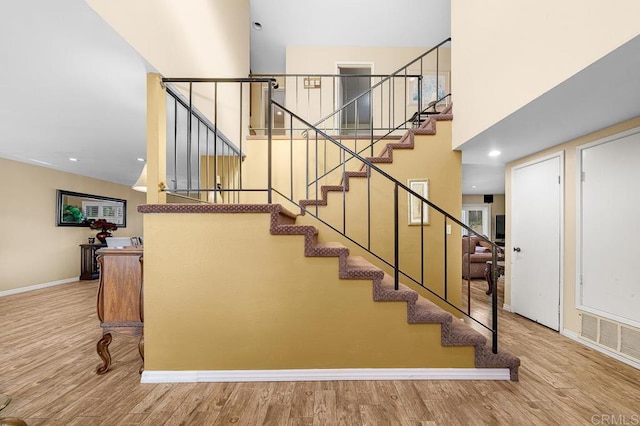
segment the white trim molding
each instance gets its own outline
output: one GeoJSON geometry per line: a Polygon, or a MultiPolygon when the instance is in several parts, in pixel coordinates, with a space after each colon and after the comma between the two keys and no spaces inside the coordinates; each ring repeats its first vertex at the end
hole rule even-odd
{"type": "Polygon", "coordinates": [[[80,280],[76,277],[70,278],[44,283],[23,287],[2,291],[0,291],[0,297],[32,291],[55,286],[75,282],[80,280]]]}
{"type": "Polygon", "coordinates": [[[155,371],[145,370],[142,374],[141,383],[186,383],[209,382],[253,382],[276,381],[325,381],[348,380],[510,380],[509,369],[503,368],[421,368],[416,369],[305,369],[283,370],[229,370],[207,371],[155,371]]]}
{"type": "Polygon", "coordinates": [[[577,333],[567,329],[563,329],[561,332],[562,335],[581,344],[597,351],[605,355],[615,359],[631,366],[637,369],[640,369],[640,363],[636,362],[621,355],[615,352],[607,350],[607,349],[601,346],[586,340],[579,337],[577,333]]]}

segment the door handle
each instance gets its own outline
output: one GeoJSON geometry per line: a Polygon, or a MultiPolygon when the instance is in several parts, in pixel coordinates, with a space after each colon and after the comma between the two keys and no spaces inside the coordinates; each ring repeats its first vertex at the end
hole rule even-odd
{"type": "Polygon", "coordinates": [[[514,247],[513,250],[515,252],[521,252],[521,249],[518,247],[514,247]]]}

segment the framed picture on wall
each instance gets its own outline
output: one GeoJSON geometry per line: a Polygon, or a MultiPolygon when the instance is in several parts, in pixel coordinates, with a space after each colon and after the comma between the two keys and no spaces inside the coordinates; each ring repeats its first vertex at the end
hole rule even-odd
{"type": "MultiPolygon", "coordinates": [[[[411,193],[408,193],[408,225],[429,225],[429,213],[428,204],[423,202],[417,197],[411,193]]],[[[429,186],[429,179],[408,179],[408,187],[414,192],[423,198],[428,200],[429,186]]]]}
{"type": "MultiPolygon", "coordinates": [[[[443,107],[449,104],[450,97],[445,97],[449,92],[449,72],[432,72],[430,73],[425,73],[422,78],[421,89],[421,104],[423,109],[427,107],[430,103],[440,99],[443,101],[438,102],[437,107],[443,107]]],[[[409,96],[408,104],[417,105],[418,101],[418,96],[420,83],[417,78],[412,81],[411,90],[408,92],[409,96]]]]}

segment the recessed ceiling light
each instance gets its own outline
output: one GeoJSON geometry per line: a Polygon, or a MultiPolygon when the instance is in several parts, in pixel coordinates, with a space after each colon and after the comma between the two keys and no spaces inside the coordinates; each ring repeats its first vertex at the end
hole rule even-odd
{"type": "Polygon", "coordinates": [[[500,155],[501,153],[501,152],[497,150],[494,150],[488,153],[490,154],[487,154],[491,157],[496,157],[500,155]]]}
{"type": "Polygon", "coordinates": [[[262,24],[260,22],[256,21],[254,21],[253,23],[252,21],[252,26],[256,31],[260,31],[262,28],[262,24]]]}
{"type": "Polygon", "coordinates": [[[476,189],[477,187],[478,186],[474,185],[473,184],[472,189],[476,189]]]}
{"type": "Polygon", "coordinates": [[[67,159],[70,161],[73,162],[78,162],[79,160],[77,158],[71,157],[67,159]]]}
{"type": "Polygon", "coordinates": [[[145,159],[143,158],[137,158],[137,161],[141,162],[145,162],[145,159]]]}

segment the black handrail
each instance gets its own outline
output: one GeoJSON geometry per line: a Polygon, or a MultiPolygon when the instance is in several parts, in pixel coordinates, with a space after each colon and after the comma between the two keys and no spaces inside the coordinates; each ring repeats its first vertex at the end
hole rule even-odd
{"type": "MultiPolygon", "coordinates": [[[[213,173],[214,183],[213,198],[214,202],[218,202],[218,196],[225,192],[217,178],[219,175],[222,180],[226,180],[226,185],[233,188],[231,194],[235,203],[237,190],[242,189],[242,160],[245,156],[242,149],[243,138],[242,111],[240,107],[239,134],[239,147],[232,142],[229,137],[221,132],[217,125],[218,103],[218,84],[235,84],[239,85],[240,105],[243,101],[243,84],[264,83],[268,85],[270,93],[277,83],[275,79],[267,78],[163,78],[162,83],[164,88],[174,101],[173,158],[173,188],[167,188],[167,192],[185,192],[189,197],[193,192],[199,196],[207,191],[198,185],[195,189],[193,183],[195,173],[195,180],[202,180],[201,173],[205,173],[206,181],[210,182],[209,150],[210,144],[209,137],[211,133],[213,140],[213,173]],[[193,83],[213,83],[215,89],[213,103],[213,123],[193,105],[193,83]],[[186,142],[185,147],[178,146],[178,104],[187,112],[187,125],[186,132],[179,134],[186,142]],[[170,83],[188,83],[188,98],[181,93],[177,88],[172,88],[170,83]],[[178,180],[186,177],[186,189],[178,188],[178,180]],[[206,168],[201,170],[201,155],[207,155],[206,168]],[[179,149],[181,154],[186,158],[186,163],[178,165],[179,149]],[[179,176],[178,171],[179,167],[184,167],[186,173],[179,176]],[[220,166],[218,164],[218,154],[223,154],[220,166]],[[230,161],[230,156],[238,157],[238,161],[230,161]],[[222,152],[217,151],[220,140],[222,152]],[[201,136],[201,128],[203,128],[205,136],[201,136]],[[205,148],[200,151],[202,142],[205,148]]],[[[268,170],[270,175],[271,162],[269,158],[268,170]]],[[[269,201],[272,193],[267,189],[269,201]]],[[[269,134],[269,146],[272,139],[269,134]]]]}
{"type": "MultiPolygon", "coordinates": [[[[397,195],[398,189],[402,189],[417,199],[442,215],[445,219],[445,227],[450,222],[456,224],[466,231],[468,235],[473,234],[490,244],[493,249],[492,276],[495,280],[497,253],[501,248],[482,235],[478,233],[435,204],[414,191],[356,152],[345,146],[324,132],[300,117],[275,101],[270,103],[281,109],[307,126],[324,140],[328,140],[345,153],[362,162],[367,168],[370,174],[372,170],[384,177],[394,185],[394,198],[395,202],[394,211],[394,264],[383,259],[369,248],[354,240],[319,217],[316,203],[315,215],[310,209],[305,208],[306,212],[310,214],[382,261],[394,270],[394,278],[396,290],[398,286],[399,276],[401,274],[422,287],[457,311],[468,317],[492,333],[492,351],[497,354],[497,289],[493,290],[492,301],[492,328],[486,325],[471,316],[470,312],[466,312],[449,302],[446,298],[446,292],[444,298],[439,295],[406,273],[400,270],[398,256],[398,199],[397,195]]],[[[300,205],[292,199],[274,189],[279,194],[295,204],[300,205]]],[[[316,199],[318,199],[318,193],[316,189],[316,199]]],[[[445,281],[445,293],[447,287],[445,281]]]]}
{"type": "MultiPolygon", "coordinates": [[[[370,93],[376,88],[381,85],[385,82],[397,75],[403,70],[407,68],[423,58],[427,55],[434,51],[435,51],[445,44],[451,41],[451,38],[449,37],[424,53],[413,60],[396,71],[388,75],[387,78],[382,80],[374,85],[367,91],[358,96],[342,106],[340,109],[333,112],[315,123],[312,127],[316,127],[323,122],[332,117],[343,109],[345,108],[365,95],[370,93]]],[[[421,74],[419,77],[422,78],[421,74]]]]}
{"type": "MultiPolygon", "coordinates": [[[[438,104],[447,98],[451,97],[451,93],[450,93],[435,101],[432,101],[426,108],[425,107],[419,115],[417,111],[412,117],[401,123],[393,129],[390,130],[385,134],[379,137],[370,144],[356,152],[359,154],[363,153],[368,150],[372,150],[374,145],[383,140],[394,132],[403,128],[407,123],[411,122],[415,122],[421,115],[425,113],[431,108],[435,109],[438,104]]],[[[342,162],[331,169],[318,176],[317,180],[322,179],[338,169],[342,166],[342,162]]],[[[348,162],[355,157],[351,157],[347,159],[344,162],[348,162]]],[[[311,182],[310,181],[309,185],[313,185],[316,181],[315,180],[311,182]]]]}

